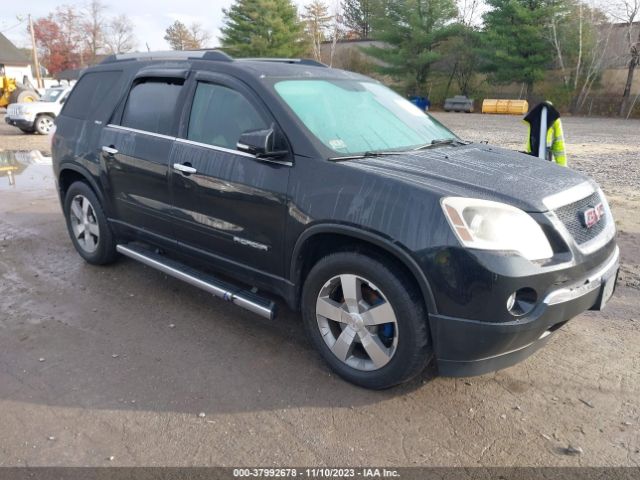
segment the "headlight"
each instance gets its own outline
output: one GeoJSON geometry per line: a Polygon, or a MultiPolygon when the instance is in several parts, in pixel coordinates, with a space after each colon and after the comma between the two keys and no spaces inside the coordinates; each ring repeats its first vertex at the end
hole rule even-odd
{"type": "Polygon", "coordinates": [[[443,210],[453,230],[461,243],[467,247],[486,250],[495,250],[516,251],[529,260],[538,260],[552,257],[553,251],[546,236],[539,225],[526,212],[507,204],[485,200],[457,197],[445,197],[441,202],[443,210]]]}

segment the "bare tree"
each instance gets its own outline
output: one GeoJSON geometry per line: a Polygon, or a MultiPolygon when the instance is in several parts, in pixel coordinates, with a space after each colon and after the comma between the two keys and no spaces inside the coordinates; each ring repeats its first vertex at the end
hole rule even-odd
{"type": "Polygon", "coordinates": [[[604,12],[597,8],[589,6],[582,0],[561,2],[549,20],[550,40],[555,50],[557,65],[565,88],[571,95],[571,110],[574,114],[583,107],[589,95],[594,84],[608,64],[607,49],[613,29],[604,12]]]}
{"type": "Polygon", "coordinates": [[[189,49],[201,49],[206,47],[211,37],[210,33],[203,29],[202,25],[198,23],[193,23],[189,28],[190,38],[190,42],[189,49]]]}
{"type": "Polygon", "coordinates": [[[640,63],[640,25],[637,24],[640,19],[640,0],[619,0],[619,2],[613,4],[611,16],[624,24],[626,30],[625,35],[625,39],[628,46],[629,56],[627,76],[619,112],[620,116],[627,116],[629,107],[631,89],[633,82],[635,69],[640,63]]]}
{"type": "Polygon", "coordinates": [[[136,45],[136,39],[134,33],[134,27],[133,23],[124,13],[111,19],[105,30],[104,39],[105,47],[108,53],[114,54],[125,53],[134,49],[136,45]]]}
{"type": "Polygon", "coordinates": [[[457,22],[467,27],[471,27],[479,25],[482,21],[480,9],[482,4],[481,0],[457,0],[458,13],[457,22]]]}
{"type": "Polygon", "coordinates": [[[305,24],[305,30],[311,41],[312,45],[312,53],[315,60],[322,61],[321,44],[327,39],[333,17],[329,13],[329,9],[326,3],[321,0],[314,0],[305,6],[304,12],[301,16],[305,24]]]}
{"type": "Polygon", "coordinates": [[[70,51],[78,52],[80,65],[85,65],[83,42],[82,20],[79,13],[74,6],[68,5],[63,5],[56,8],[54,15],[56,21],[61,35],[64,39],[65,44],[70,51]]]}
{"type": "Polygon", "coordinates": [[[194,23],[189,27],[188,27],[177,19],[172,25],[167,28],[164,38],[170,45],[173,50],[191,50],[204,48],[205,44],[209,41],[210,37],[209,32],[205,31],[200,24],[194,23]]]}
{"type": "Polygon", "coordinates": [[[332,16],[329,27],[329,34],[331,42],[329,61],[329,66],[332,67],[333,65],[336,52],[337,43],[339,39],[344,38],[344,13],[343,6],[340,0],[335,0],[334,3],[332,16]]]}
{"type": "Polygon", "coordinates": [[[82,14],[84,18],[82,22],[82,31],[84,35],[86,44],[87,56],[86,61],[90,64],[95,63],[97,55],[104,45],[104,37],[106,21],[103,14],[106,7],[100,0],[91,0],[82,10],[82,14]]]}

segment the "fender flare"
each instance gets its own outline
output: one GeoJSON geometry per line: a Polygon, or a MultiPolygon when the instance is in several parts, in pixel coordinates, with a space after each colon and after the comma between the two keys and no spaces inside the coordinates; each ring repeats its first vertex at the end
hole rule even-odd
{"type": "Polygon", "coordinates": [[[295,244],[291,258],[290,273],[290,279],[295,284],[299,284],[299,278],[302,266],[302,262],[298,262],[299,255],[308,240],[316,235],[329,233],[334,234],[338,234],[350,237],[370,243],[390,253],[408,269],[417,281],[423,296],[429,314],[438,314],[434,296],[428,280],[414,258],[398,244],[378,234],[352,226],[340,224],[316,224],[306,229],[298,238],[295,244]]]}

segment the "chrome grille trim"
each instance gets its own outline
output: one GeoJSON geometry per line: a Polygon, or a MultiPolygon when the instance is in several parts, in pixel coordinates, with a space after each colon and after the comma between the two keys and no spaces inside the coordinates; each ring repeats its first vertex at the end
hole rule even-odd
{"type": "Polygon", "coordinates": [[[590,182],[586,181],[568,189],[546,197],[542,201],[548,210],[554,210],[558,208],[572,203],[582,199],[594,193],[596,190],[590,182]]]}
{"type": "MultiPolygon", "coordinates": [[[[615,223],[605,195],[599,187],[596,191],[587,183],[591,188],[590,193],[567,204],[560,205],[551,212],[556,220],[556,225],[562,228],[567,236],[571,237],[574,244],[581,253],[585,254],[589,254],[597,250],[609,242],[615,235],[615,223]],[[593,236],[584,233],[589,229],[576,222],[580,221],[577,216],[584,203],[595,199],[603,203],[605,210],[605,214],[600,223],[592,227],[593,236]],[[573,219],[569,217],[575,215],[573,219]]],[[[564,198],[570,198],[570,195],[564,198]]]]}

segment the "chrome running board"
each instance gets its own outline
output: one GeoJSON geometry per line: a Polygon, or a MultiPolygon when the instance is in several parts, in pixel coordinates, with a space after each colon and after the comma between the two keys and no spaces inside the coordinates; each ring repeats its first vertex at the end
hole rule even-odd
{"type": "Polygon", "coordinates": [[[174,260],[168,258],[139,246],[130,244],[124,245],[118,244],[116,248],[118,252],[166,274],[209,292],[216,296],[270,320],[275,319],[276,309],[275,303],[252,292],[232,285],[174,260]]]}

